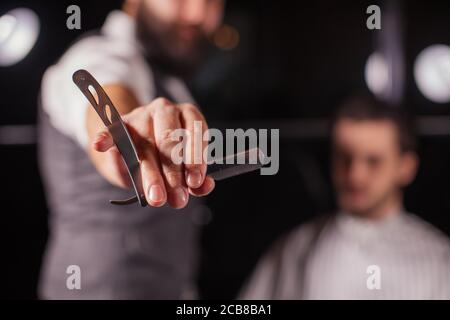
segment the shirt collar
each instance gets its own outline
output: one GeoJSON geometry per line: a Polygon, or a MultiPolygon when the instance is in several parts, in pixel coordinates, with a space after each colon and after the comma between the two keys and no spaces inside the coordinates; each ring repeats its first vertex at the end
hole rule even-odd
{"type": "Polygon", "coordinates": [[[136,24],[135,19],[130,16],[124,12],[120,10],[115,10],[109,13],[101,29],[102,33],[108,36],[121,39],[122,40],[126,40],[130,42],[136,42],[136,24]]]}
{"type": "Polygon", "coordinates": [[[391,235],[396,232],[405,214],[406,214],[403,209],[395,209],[395,212],[393,212],[384,218],[376,220],[359,217],[344,211],[338,213],[336,219],[337,226],[340,232],[347,235],[361,239],[370,239],[384,237],[391,235]]]}

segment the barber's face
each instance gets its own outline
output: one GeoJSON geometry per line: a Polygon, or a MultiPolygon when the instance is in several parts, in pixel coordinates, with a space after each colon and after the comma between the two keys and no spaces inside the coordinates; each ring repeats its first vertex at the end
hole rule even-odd
{"type": "Polygon", "coordinates": [[[202,50],[207,40],[221,24],[223,14],[224,0],[142,0],[137,15],[139,33],[141,40],[144,44],[150,56],[181,68],[198,63],[201,58],[202,50]]]}
{"type": "Polygon", "coordinates": [[[408,153],[402,153],[399,144],[397,131],[393,123],[386,121],[356,121],[348,119],[340,119],[335,127],[333,134],[333,178],[336,190],[338,203],[341,209],[350,213],[360,215],[368,215],[381,208],[398,196],[402,186],[407,184],[413,179],[415,171],[415,157],[408,153]]]}

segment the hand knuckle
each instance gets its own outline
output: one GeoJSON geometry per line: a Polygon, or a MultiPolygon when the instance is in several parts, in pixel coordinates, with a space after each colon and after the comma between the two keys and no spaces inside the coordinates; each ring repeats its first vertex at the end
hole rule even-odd
{"type": "Polygon", "coordinates": [[[155,104],[164,106],[166,105],[170,105],[172,104],[167,98],[161,97],[159,97],[154,100],[154,102],[155,104]]]}
{"type": "Polygon", "coordinates": [[[145,108],[148,112],[152,114],[158,110],[163,108],[168,105],[169,105],[173,104],[167,99],[163,97],[159,97],[155,99],[152,102],[145,106],[145,108]]]}
{"type": "Polygon", "coordinates": [[[195,104],[187,103],[184,104],[183,103],[181,107],[185,109],[187,111],[195,113],[198,113],[199,109],[195,104]]]}
{"type": "Polygon", "coordinates": [[[176,142],[176,141],[173,136],[173,133],[174,131],[170,129],[166,129],[160,132],[159,132],[158,136],[157,145],[158,149],[166,149],[172,147],[176,142]]]}
{"type": "Polygon", "coordinates": [[[158,111],[165,115],[172,116],[178,116],[179,110],[175,106],[171,104],[172,105],[167,105],[163,107],[158,109],[158,111]]]}

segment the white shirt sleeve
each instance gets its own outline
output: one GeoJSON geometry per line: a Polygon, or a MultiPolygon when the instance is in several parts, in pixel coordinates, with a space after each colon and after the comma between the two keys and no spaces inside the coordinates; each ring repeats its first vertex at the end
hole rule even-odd
{"type": "Polygon", "coordinates": [[[49,115],[52,125],[61,132],[72,138],[85,148],[89,142],[85,125],[85,115],[88,105],[88,101],[72,81],[72,74],[79,69],[86,69],[96,78],[101,85],[116,84],[122,84],[133,91],[140,104],[149,103],[154,97],[154,89],[152,73],[135,43],[124,41],[122,39],[98,35],[83,39],[70,48],[56,64],[52,66],[45,72],[42,83],[41,94],[43,109],[49,115]]]}

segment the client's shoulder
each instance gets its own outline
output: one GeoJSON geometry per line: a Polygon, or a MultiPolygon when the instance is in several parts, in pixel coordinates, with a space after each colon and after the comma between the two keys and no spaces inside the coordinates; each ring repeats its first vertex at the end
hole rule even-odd
{"type": "Polygon", "coordinates": [[[445,233],[434,226],[420,217],[412,213],[406,213],[403,218],[403,222],[402,226],[404,234],[408,235],[414,238],[419,242],[425,247],[432,247],[434,252],[445,252],[446,254],[450,254],[450,239],[445,233]]]}
{"type": "Polygon", "coordinates": [[[301,251],[306,250],[317,238],[323,229],[334,219],[334,215],[330,214],[323,214],[305,222],[300,224],[284,234],[275,242],[274,246],[278,250],[286,251],[290,252],[301,251]]]}

